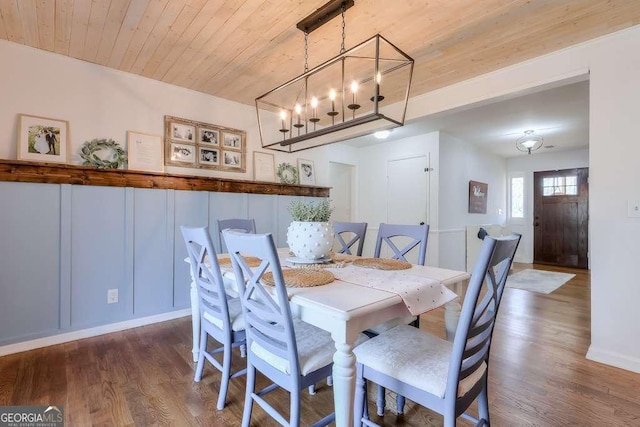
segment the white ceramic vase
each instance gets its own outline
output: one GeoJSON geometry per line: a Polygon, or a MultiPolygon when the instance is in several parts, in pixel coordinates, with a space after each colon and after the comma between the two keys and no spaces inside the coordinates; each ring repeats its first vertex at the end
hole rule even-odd
{"type": "Polygon", "coordinates": [[[296,257],[308,260],[316,260],[328,256],[333,244],[334,234],[330,222],[307,222],[293,221],[288,228],[287,235],[287,244],[296,257]]]}

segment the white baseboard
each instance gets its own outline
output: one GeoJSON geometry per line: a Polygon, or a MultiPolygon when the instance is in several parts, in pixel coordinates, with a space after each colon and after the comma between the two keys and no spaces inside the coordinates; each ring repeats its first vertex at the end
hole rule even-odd
{"type": "Polygon", "coordinates": [[[640,359],[633,357],[631,357],[614,352],[597,348],[591,345],[587,353],[586,358],[593,361],[617,367],[623,369],[638,373],[640,373],[640,359]]]}
{"type": "Polygon", "coordinates": [[[0,356],[8,355],[72,341],[101,335],[142,326],[157,323],[191,315],[192,311],[189,308],[176,311],[110,324],[87,329],[70,332],[41,338],[7,345],[0,347],[0,356]]]}

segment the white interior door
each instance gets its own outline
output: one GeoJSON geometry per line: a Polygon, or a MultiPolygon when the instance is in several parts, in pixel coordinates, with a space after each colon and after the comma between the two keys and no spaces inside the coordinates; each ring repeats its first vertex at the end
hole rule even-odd
{"type": "MultiPolygon", "coordinates": [[[[391,224],[413,224],[428,223],[428,165],[426,155],[401,159],[389,160],[387,166],[387,222],[391,224]]],[[[407,259],[411,262],[417,262],[417,256],[415,248],[407,259]]],[[[382,256],[389,257],[389,253],[381,252],[382,256]]]]}
{"type": "Polygon", "coordinates": [[[354,215],[354,194],[355,166],[341,163],[329,162],[330,184],[331,188],[330,193],[331,204],[334,210],[331,216],[333,221],[340,221],[349,222],[353,221],[354,215]]]}

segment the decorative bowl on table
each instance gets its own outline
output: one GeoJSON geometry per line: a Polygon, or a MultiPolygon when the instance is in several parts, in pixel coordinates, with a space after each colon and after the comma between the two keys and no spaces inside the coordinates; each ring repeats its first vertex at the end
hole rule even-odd
{"type": "Polygon", "coordinates": [[[334,236],[330,222],[313,222],[293,221],[288,228],[287,235],[287,244],[296,257],[308,260],[316,260],[326,258],[332,249],[334,236]]]}

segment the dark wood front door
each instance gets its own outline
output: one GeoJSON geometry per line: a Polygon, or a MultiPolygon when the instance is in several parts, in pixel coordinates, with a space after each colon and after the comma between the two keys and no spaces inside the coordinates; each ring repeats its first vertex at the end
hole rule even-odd
{"type": "Polygon", "coordinates": [[[534,262],[537,263],[571,267],[588,268],[588,168],[578,168],[565,170],[538,172],[534,172],[534,262]]]}

